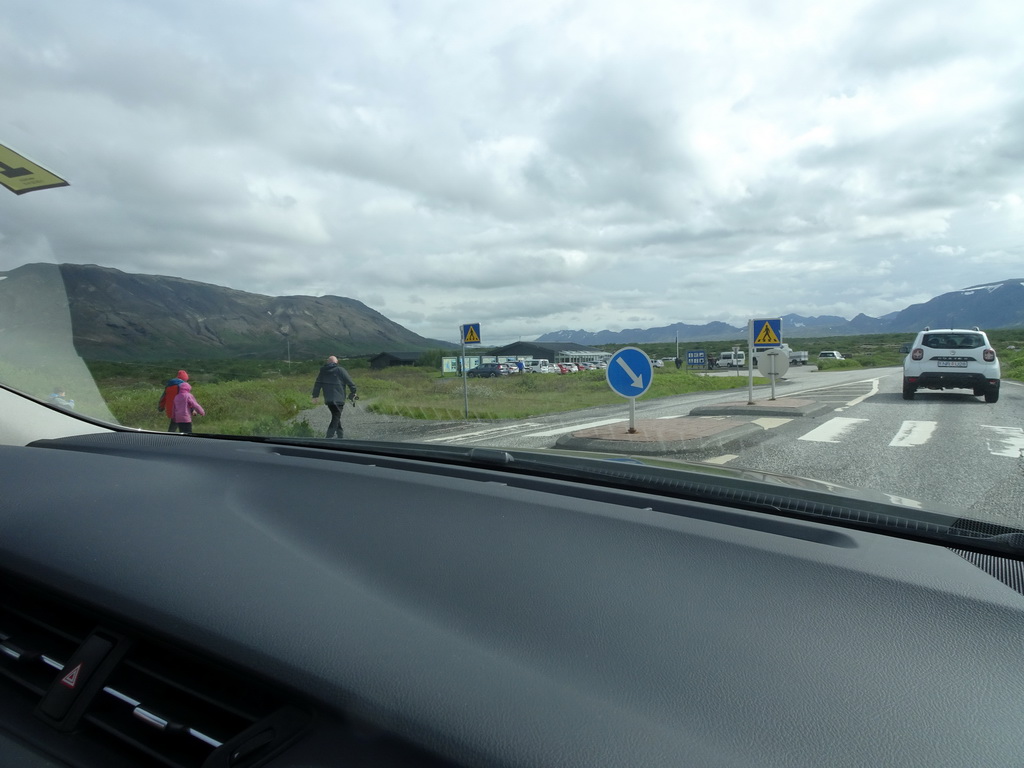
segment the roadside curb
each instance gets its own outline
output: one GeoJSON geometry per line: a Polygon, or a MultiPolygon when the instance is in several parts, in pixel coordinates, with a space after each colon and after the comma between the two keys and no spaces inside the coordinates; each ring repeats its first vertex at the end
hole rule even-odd
{"type": "Polygon", "coordinates": [[[587,429],[563,435],[556,440],[555,447],[586,451],[641,455],[651,455],[698,452],[716,448],[722,448],[731,443],[760,436],[766,431],[752,420],[703,418],[687,416],[675,419],[641,420],[636,422],[637,433],[628,434],[628,424],[624,422],[587,429]]]}
{"type": "Polygon", "coordinates": [[[695,407],[690,412],[690,416],[747,416],[756,417],[769,416],[794,418],[816,416],[832,410],[833,405],[806,399],[784,397],[773,400],[756,401],[753,405],[746,402],[735,402],[715,404],[695,407]]]}
{"type": "Polygon", "coordinates": [[[555,447],[592,452],[644,455],[685,454],[725,448],[733,443],[754,441],[764,436],[768,431],[758,420],[767,417],[779,417],[787,419],[815,416],[832,411],[833,405],[809,399],[791,397],[754,402],[733,402],[694,407],[685,417],[635,421],[636,432],[630,435],[626,421],[583,429],[563,435],[556,440],[555,447]]]}

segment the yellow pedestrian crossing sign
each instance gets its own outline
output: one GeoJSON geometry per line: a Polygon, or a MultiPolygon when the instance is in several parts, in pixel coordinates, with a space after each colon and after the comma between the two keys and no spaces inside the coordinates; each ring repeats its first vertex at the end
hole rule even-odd
{"type": "Polygon", "coordinates": [[[753,342],[754,346],[767,347],[782,345],[781,322],[781,318],[773,318],[771,319],[756,319],[752,321],[752,327],[757,332],[753,342]]]}
{"type": "Polygon", "coordinates": [[[472,323],[460,326],[460,333],[463,344],[477,344],[481,343],[480,328],[480,323],[472,323]]]}
{"type": "Polygon", "coordinates": [[[70,183],[47,170],[33,163],[23,156],[0,144],[0,184],[14,193],[19,195],[27,192],[58,187],[69,186],[70,183]]]}

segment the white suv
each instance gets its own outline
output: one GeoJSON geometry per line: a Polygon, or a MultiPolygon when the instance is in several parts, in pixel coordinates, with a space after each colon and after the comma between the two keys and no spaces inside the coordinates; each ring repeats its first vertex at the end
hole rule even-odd
{"type": "Polygon", "coordinates": [[[909,355],[905,358],[903,366],[903,399],[912,400],[917,389],[971,389],[975,396],[984,396],[985,402],[994,403],[998,401],[1001,375],[1000,366],[996,353],[985,334],[976,327],[969,330],[960,329],[934,330],[927,328],[917,334],[909,355]]]}

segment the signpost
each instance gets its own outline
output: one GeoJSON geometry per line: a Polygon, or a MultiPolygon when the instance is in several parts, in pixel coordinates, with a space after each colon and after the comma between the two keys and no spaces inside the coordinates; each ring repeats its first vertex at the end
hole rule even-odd
{"type": "Polygon", "coordinates": [[[653,381],[653,365],[646,352],[634,347],[627,347],[617,351],[611,356],[606,372],[606,377],[610,387],[615,393],[629,399],[630,412],[628,433],[632,434],[636,432],[635,423],[635,399],[647,391],[653,381]]]}
{"type": "Polygon", "coordinates": [[[19,195],[34,191],[69,186],[68,182],[29,160],[23,156],[7,147],[0,145],[0,184],[15,194],[19,195]]]}
{"type": "Polygon", "coordinates": [[[469,406],[468,405],[468,383],[466,359],[466,344],[481,344],[480,322],[460,325],[461,355],[463,384],[464,390],[464,409],[465,417],[468,421],[469,406]]]}
{"type": "Polygon", "coordinates": [[[770,400],[775,400],[775,386],[776,380],[787,372],[790,364],[788,354],[781,348],[771,348],[766,350],[759,350],[757,367],[762,376],[769,378],[771,385],[771,395],[770,400]]]}
{"type": "Polygon", "coordinates": [[[698,367],[703,368],[707,366],[707,359],[705,350],[691,350],[687,352],[687,368],[698,367]]]}
{"type": "MultiPolygon", "coordinates": [[[[782,344],[782,318],[761,318],[748,320],[748,404],[753,406],[753,361],[755,348],[779,348],[782,344]]],[[[770,377],[772,385],[771,399],[774,400],[774,377],[770,377]]]]}

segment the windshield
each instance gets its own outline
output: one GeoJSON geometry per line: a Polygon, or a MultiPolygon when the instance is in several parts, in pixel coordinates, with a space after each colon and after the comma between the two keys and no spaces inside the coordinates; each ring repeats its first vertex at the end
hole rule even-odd
{"type": "Polygon", "coordinates": [[[184,436],[283,438],[342,448],[352,441],[587,454],[678,461],[711,477],[732,469],[812,481],[846,499],[871,492],[909,505],[1008,526],[1024,523],[1024,274],[1024,166],[1020,165],[1023,5],[997,1],[959,7],[911,3],[577,3],[138,2],[56,0],[10,6],[0,35],[5,109],[0,134],[0,383],[95,428],[96,422],[184,436]],[[925,348],[977,350],[911,370],[910,344],[926,327],[925,348]]]}

